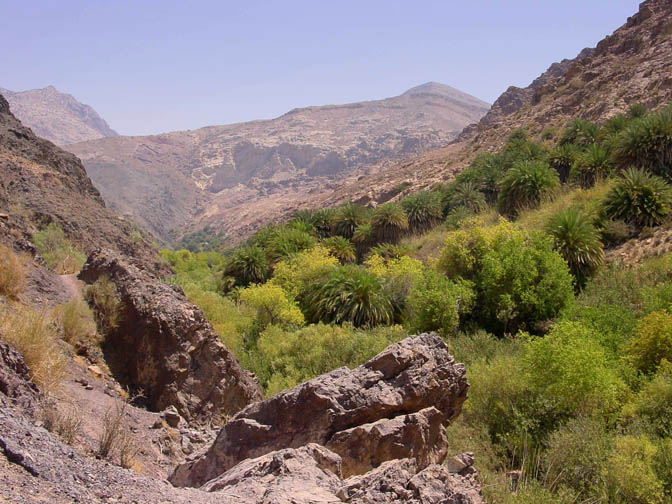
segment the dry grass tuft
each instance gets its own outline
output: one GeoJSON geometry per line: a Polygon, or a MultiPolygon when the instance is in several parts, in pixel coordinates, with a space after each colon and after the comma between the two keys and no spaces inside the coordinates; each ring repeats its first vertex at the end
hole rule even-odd
{"type": "Polygon", "coordinates": [[[58,344],[58,337],[54,327],[46,313],[33,311],[23,306],[12,307],[0,311],[0,331],[3,335],[3,339],[21,353],[29,369],[31,380],[39,386],[46,395],[57,390],[65,375],[66,359],[58,344]]]}
{"type": "Polygon", "coordinates": [[[70,445],[76,441],[78,435],[80,434],[83,420],[78,408],[72,404],[59,408],[56,401],[50,398],[44,400],[41,406],[40,417],[45,428],[49,431],[56,434],[66,443],[70,445]]]}
{"type": "Polygon", "coordinates": [[[94,319],[93,313],[87,304],[82,299],[74,299],[66,303],[57,306],[54,310],[53,318],[63,340],[73,345],[79,342],[96,340],[96,325],[94,319]]]}
{"type": "Polygon", "coordinates": [[[96,453],[99,457],[111,460],[116,452],[118,455],[119,463],[122,467],[130,469],[135,467],[136,463],[136,459],[139,449],[129,431],[129,427],[126,417],[126,413],[129,401],[116,401],[114,406],[108,409],[103,418],[103,430],[99,438],[98,449],[96,453]]]}
{"type": "Polygon", "coordinates": [[[0,294],[10,298],[17,298],[21,293],[25,287],[25,273],[23,264],[17,255],[9,248],[0,244],[0,294]]]}

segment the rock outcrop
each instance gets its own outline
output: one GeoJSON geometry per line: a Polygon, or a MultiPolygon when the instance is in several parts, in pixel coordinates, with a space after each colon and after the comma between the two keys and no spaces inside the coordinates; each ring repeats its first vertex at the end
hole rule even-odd
{"type": "Polygon", "coordinates": [[[21,354],[3,342],[0,333],[0,404],[9,404],[21,407],[26,410],[32,410],[37,403],[39,390],[30,380],[28,368],[21,354]]]}
{"type": "Polygon", "coordinates": [[[356,369],[341,368],[316,378],[267,400],[250,405],[225,424],[210,449],[178,467],[170,478],[173,485],[199,487],[222,474],[244,460],[261,456],[279,449],[296,448],[312,443],[330,447],[343,457],[346,475],[364,472],[391,458],[414,456],[419,468],[440,460],[445,454],[441,427],[457,416],[467,395],[468,386],[464,365],[455,363],[444,342],[435,334],[423,334],[394,344],[356,369]],[[412,447],[399,447],[394,445],[405,442],[419,443],[412,447]],[[363,446],[371,449],[361,452],[363,446]]]}
{"type": "Polygon", "coordinates": [[[219,420],[234,414],[252,402],[262,399],[261,390],[255,378],[242,368],[234,356],[226,349],[200,309],[189,302],[179,287],[167,285],[149,273],[129,264],[108,250],[91,253],[79,276],[88,284],[105,275],[115,284],[121,300],[121,321],[118,327],[105,338],[110,354],[110,365],[121,382],[143,393],[150,408],[158,412],[173,405],[182,417],[191,422],[219,420]]]}

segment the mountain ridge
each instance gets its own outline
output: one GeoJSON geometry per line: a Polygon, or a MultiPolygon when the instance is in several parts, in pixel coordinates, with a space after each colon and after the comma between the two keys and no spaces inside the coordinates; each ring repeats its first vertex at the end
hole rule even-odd
{"type": "Polygon", "coordinates": [[[58,91],[55,87],[50,85],[44,88],[15,92],[0,87],[0,92],[7,100],[13,113],[25,126],[29,127],[39,136],[47,139],[60,146],[87,140],[118,135],[92,107],[79,102],[72,95],[58,91]]]}
{"type": "Polygon", "coordinates": [[[396,97],[348,104],[306,107],[294,109],[274,119],[255,121],[146,136],[110,137],[69,145],[68,149],[82,159],[92,179],[112,208],[138,221],[167,242],[174,238],[175,232],[214,225],[235,241],[251,231],[249,217],[272,214],[280,196],[296,195],[301,200],[311,191],[319,191],[349,176],[364,174],[369,166],[384,159],[405,157],[447,144],[466,125],[481,117],[488,108],[488,104],[448,86],[429,82],[396,97]]]}

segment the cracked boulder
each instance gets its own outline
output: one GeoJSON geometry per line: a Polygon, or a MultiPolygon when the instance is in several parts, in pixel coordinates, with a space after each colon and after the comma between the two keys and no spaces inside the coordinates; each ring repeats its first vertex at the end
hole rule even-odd
{"type": "Polygon", "coordinates": [[[300,447],[309,443],[330,446],[344,456],[346,474],[360,473],[378,465],[390,458],[413,457],[421,466],[436,461],[445,456],[442,426],[457,416],[467,396],[468,385],[464,365],[456,363],[442,339],[437,334],[421,334],[392,345],[356,369],[341,368],[316,378],[264,401],[251,404],[226,423],[211,447],[176,468],[169,480],[175,485],[199,487],[222,474],[244,460],[258,457],[279,449],[300,447]],[[360,454],[358,446],[363,443],[370,447],[360,454]],[[374,446],[376,439],[382,444],[378,447],[374,446]]]}

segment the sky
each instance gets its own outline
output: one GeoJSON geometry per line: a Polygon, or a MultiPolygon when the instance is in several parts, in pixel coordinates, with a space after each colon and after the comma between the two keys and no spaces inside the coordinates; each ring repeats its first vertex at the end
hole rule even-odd
{"type": "Polygon", "coordinates": [[[510,85],[526,86],[555,61],[576,56],[583,47],[592,46],[623,24],[637,9],[640,0],[406,0],[284,0],[280,1],[242,0],[100,0],[0,0],[0,86],[15,91],[53,86],[92,106],[119,134],[140,135],[276,117],[296,107],[353,102],[395,96],[428,80],[447,84],[491,103],[510,85]]]}

